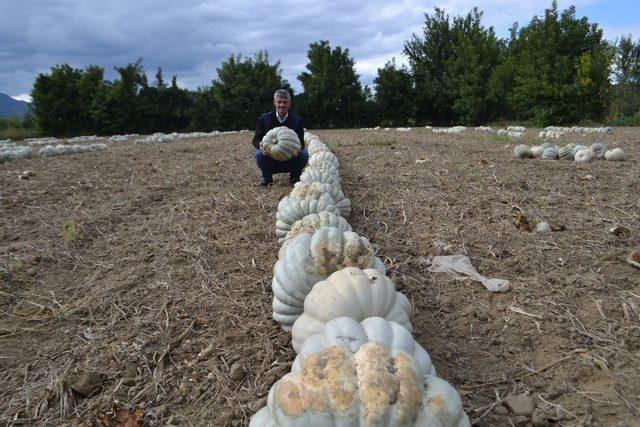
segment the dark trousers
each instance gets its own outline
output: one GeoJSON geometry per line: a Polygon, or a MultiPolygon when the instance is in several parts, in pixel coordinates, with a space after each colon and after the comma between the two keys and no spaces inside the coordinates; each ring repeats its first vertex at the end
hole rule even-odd
{"type": "Polygon", "coordinates": [[[272,181],[272,176],[273,174],[289,172],[291,181],[298,181],[302,172],[308,161],[309,156],[306,149],[302,149],[300,155],[287,161],[278,161],[262,154],[261,150],[256,149],[254,153],[254,158],[262,173],[262,178],[267,181],[272,181]]]}

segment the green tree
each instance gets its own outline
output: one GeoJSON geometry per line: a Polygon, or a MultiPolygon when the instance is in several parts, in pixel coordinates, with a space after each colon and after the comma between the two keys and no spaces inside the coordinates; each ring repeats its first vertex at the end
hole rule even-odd
{"type": "Polygon", "coordinates": [[[32,101],[32,109],[39,128],[46,134],[55,136],[76,134],[83,128],[78,119],[83,113],[78,102],[79,96],[78,83],[82,78],[82,71],[66,64],[54,66],[49,75],[41,73],[37,76],[31,93],[32,101]]]}
{"type": "Polygon", "coordinates": [[[344,50],[339,46],[334,49],[329,45],[329,41],[312,42],[307,53],[309,61],[304,72],[297,77],[303,85],[304,93],[298,100],[307,125],[315,127],[349,127],[358,125],[361,121],[362,113],[366,99],[366,93],[361,84],[354,68],[354,60],[350,58],[348,49],[344,50]]]}
{"type": "Polygon", "coordinates": [[[409,124],[413,121],[414,115],[414,105],[413,101],[415,97],[412,76],[407,66],[397,67],[394,57],[390,62],[387,62],[383,68],[379,68],[377,76],[374,80],[375,88],[375,99],[380,109],[382,118],[381,124],[385,126],[397,126],[409,124]]]}
{"type": "Polygon", "coordinates": [[[616,81],[613,90],[613,94],[612,110],[611,114],[613,118],[619,118],[628,117],[640,112],[640,42],[634,43],[630,35],[622,37],[616,44],[615,53],[613,60],[613,72],[616,81]]]}
{"type": "Polygon", "coordinates": [[[493,27],[485,28],[481,23],[482,13],[476,7],[464,17],[455,17],[451,28],[452,36],[451,55],[446,62],[446,72],[443,79],[446,92],[452,101],[452,116],[455,123],[474,125],[483,124],[494,118],[494,106],[489,95],[488,82],[499,61],[503,43],[496,36],[493,27]]]}
{"type": "Polygon", "coordinates": [[[213,81],[211,92],[212,99],[207,99],[206,92],[196,97],[199,103],[204,101],[210,108],[216,108],[215,113],[217,117],[215,121],[217,127],[221,130],[233,130],[253,128],[257,118],[260,114],[273,108],[273,94],[277,89],[282,88],[292,91],[288,82],[281,77],[280,60],[270,65],[267,51],[260,51],[251,58],[244,58],[240,55],[236,56],[232,55],[217,69],[218,79],[213,81]]]}
{"type": "Polygon", "coordinates": [[[546,10],[543,18],[535,16],[529,25],[521,29],[512,50],[514,70],[514,84],[508,97],[516,118],[520,120],[529,120],[540,124],[561,123],[574,123],[583,119],[600,120],[607,110],[611,56],[611,51],[606,41],[602,37],[602,30],[595,24],[591,24],[586,17],[579,19],[575,18],[575,7],[572,6],[560,13],[555,0],[551,8],[546,10]]]}
{"type": "Polygon", "coordinates": [[[416,108],[416,120],[423,123],[448,123],[452,121],[452,109],[453,101],[446,89],[445,76],[447,72],[447,63],[453,54],[453,33],[450,27],[449,18],[442,9],[436,7],[433,15],[425,13],[425,23],[422,36],[413,34],[410,40],[405,42],[403,52],[408,58],[414,81],[416,108]]]}

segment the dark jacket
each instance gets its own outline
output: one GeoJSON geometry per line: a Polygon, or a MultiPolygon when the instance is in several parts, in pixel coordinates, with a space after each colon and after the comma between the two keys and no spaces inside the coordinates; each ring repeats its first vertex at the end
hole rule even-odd
{"type": "Polygon", "coordinates": [[[300,141],[302,148],[305,148],[304,137],[304,130],[301,117],[289,112],[286,120],[282,123],[279,122],[276,117],[276,110],[261,114],[258,120],[254,137],[252,141],[253,146],[258,150],[260,147],[260,142],[268,131],[276,127],[285,126],[296,132],[300,141]]]}

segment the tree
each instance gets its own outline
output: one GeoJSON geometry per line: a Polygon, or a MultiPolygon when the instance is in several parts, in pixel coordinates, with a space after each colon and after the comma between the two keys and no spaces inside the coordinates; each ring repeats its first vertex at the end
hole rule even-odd
{"type": "Polygon", "coordinates": [[[613,73],[616,79],[611,115],[615,118],[627,117],[640,112],[640,42],[634,43],[630,35],[622,37],[616,44],[613,60],[613,73]]]}
{"type": "Polygon", "coordinates": [[[488,82],[499,61],[502,44],[496,36],[492,27],[486,28],[481,25],[482,12],[475,8],[464,17],[455,17],[451,29],[452,36],[451,55],[445,62],[446,72],[443,79],[445,91],[452,100],[452,116],[455,123],[474,125],[483,124],[494,118],[494,106],[489,96],[488,82]]]}
{"type": "Polygon", "coordinates": [[[398,68],[394,58],[389,62],[387,62],[383,68],[379,68],[377,76],[374,80],[375,88],[375,100],[379,107],[381,112],[382,124],[386,126],[397,126],[409,124],[413,120],[414,114],[413,110],[414,106],[413,102],[415,95],[412,76],[408,68],[404,66],[398,68]]]}
{"type": "Polygon", "coordinates": [[[449,123],[452,119],[452,109],[453,101],[445,86],[445,77],[447,70],[447,62],[451,57],[453,49],[453,34],[450,27],[449,18],[442,9],[436,7],[433,15],[425,13],[425,23],[422,38],[414,33],[410,40],[405,43],[403,52],[408,58],[414,81],[416,97],[416,120],[423,123],[449,123]]]}
{"type": "Polygon", "coordinates": [[[365,104],[365,94],[354,68],[354,61],[350,58],[348,49],[343,50],[340,46],[332,49],[328,41],[310,43],[307,54],[309,61],[306,67],[307,71],[302,72],[297,78],[301,81],[305,94],[298,99],[307,126],[318,127],[350,127],[360,123],[362,110],[365,104]]]}
{"type": "Polygon", "coordinates": [[[37,76],[31,93],[32,101],[32,107],[38,126],[43,133],[56,136],[77,134],[83,127],[77,119],[83,114],[77,101],[79,97],[78,83],[82,77],[82,71],[71,67],[67,64],[53,66],[50,76],[42,73],[37,76]]]}
{"type": "Polygon", "coordinates": [[[514,70],[514,85],[508,97],[516,118],[520,120],[530,120],[539,124],[562,123],[574,123],[582,119],[600,120],[606,111],[608,102],[609,80],[611,52],[606,41],[602,39],[602,30],[595,24],[591,24],[586,17],[579,19],[575,18],[575,7],[571,7],[559,13],[556,0],[551,8],[546,10],[543,18],[535,16],[529,25],[520,30],[512,50],[514,70]]]}
{"type": "Polygon", "coordinates": [[[213,100],[209,101],[209,105],[216,110],[216,126],[221,130],[233,130],[251,128],[255,127],[256,119],[260,114],[273,108],[273,93],[281,87],[293,93],[288,82],[281,77],[280,60],[270,65],[267,51],[260,51],[251,58],[244,58],[240,55],[236,56],[232,55],[217,69],[218,79],[213,82],[211,93],[213,100]]]}

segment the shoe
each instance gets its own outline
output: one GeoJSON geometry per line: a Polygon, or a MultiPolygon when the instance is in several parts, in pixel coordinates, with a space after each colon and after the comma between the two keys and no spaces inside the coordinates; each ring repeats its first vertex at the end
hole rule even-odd
{"type": "Polygon", "coordinates": [[[269,186],[273,184],[273,181],[271,180],[262,179],[257,185],[259,187],[265,187],[269,186]]]}

